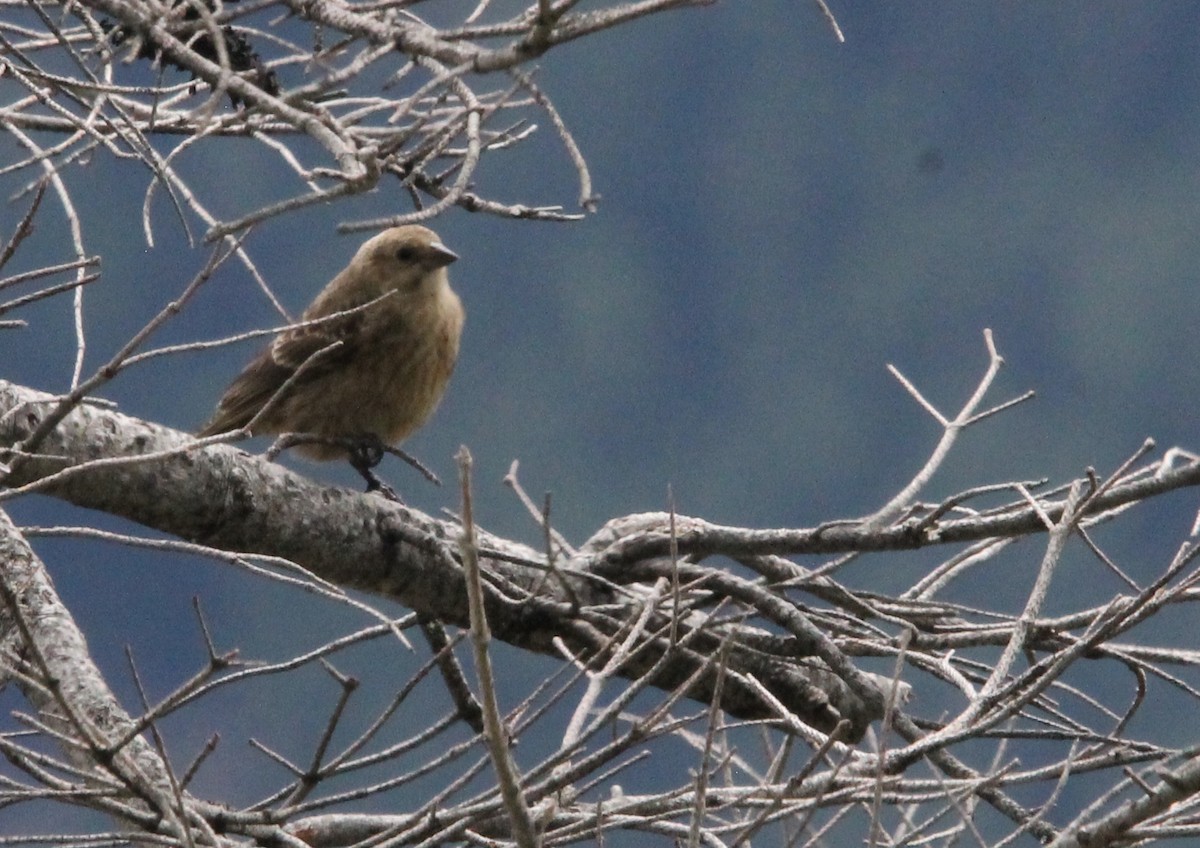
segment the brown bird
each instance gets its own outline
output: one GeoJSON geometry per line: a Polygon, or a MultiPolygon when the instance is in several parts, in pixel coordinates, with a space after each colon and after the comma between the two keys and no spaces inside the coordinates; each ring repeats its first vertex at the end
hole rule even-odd
{"type": "Polygon", "coordinates": [[[437,407],[456,363],[464,317],[462,303],[449,284],[446,266],[458,259],[430,229],[416,225],[391,228],[364,242],[351,261],[318,295],[300,318],[305,323],[364,306],[349,314],[282,332],[241,373],[224,393],[211,420],[197,434],[205,437],[245,427],[266,408],[250,429],[256,435],[292,432],[343,440],[343,445],[306,443],[297,450],[316,460],[348,458],[375,489],[379,483],[367,472],[381,457],[380,445],[397,443],[419,428],[437,407]],[[363,448],[346,448],[347,440],[362,439],[363,448]]]}

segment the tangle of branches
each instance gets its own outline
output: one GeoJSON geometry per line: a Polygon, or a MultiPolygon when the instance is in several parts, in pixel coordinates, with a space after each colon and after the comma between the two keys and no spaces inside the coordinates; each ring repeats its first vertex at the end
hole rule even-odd
{"type": "Polygon", "coordinates": [[[93,396],[107,381],[147,360],[230,341],[152,348],[150,339],[231,256],[251,266],[240,245],[246,227],[274,216],[374,189],[404,192],[414,211],[386,220],[349,220],[347,230],[428,218],[453,205],[516,218],[571,219],[562,206],[507,201],[483,190],[482,162],[532,138],[538,120],[548,121],[576,171],[582,210],[596,203],[584,158],[528,62],[569,41],[699,0],[647,0],[581,9],[576,0],[545,0],[516,9],[487,0],[452,21],[437,3],[382,0],[82,0],[0,0],[0,130],[24,152],[0,171],[23,184],[26,207],[0,253],[0,270],[21,250],[47,197],[57,198],[68,223],[73,257],[1,279],[0,330],[18,331],[30,303],[73,295],[78,343],[70,391],[54,395],[0,379],[0,686],[21,703],[0,722],[0,808],[98,811],[104,824],[3,834],[4,844],[345,846],[606,844],[625,835],[697,846],[880,844],[1113,846],[1200,835],[1196,750],[1146,726],[1166,693],[1197,709],[1200,651],[1145,640],[1144,625],[1200,599],[1195,538],[1132,577],[1106,550],[1102,528],[1170,491],[1200,485],[1200,463],[1187,451],[1140,446],[1119,467],[1063,482],[1000,480],[930,502],[925,492],[962,434],[1028,397],[991,401],[1002,359],[989,332],[986,369],[960,411],[944,413],[898,370],[892,372],[943,433],[927,464],[876,512],[802,528],[732,528],[668,511],[613,518],[576,545],[556,532],[548,508],[524,495],[515,465],[507,481],[533,519],[540,546],[489,535],[474,518],[470,454],[460,454],[460,510],[448,519],[304,479],[265,459],[115,412],[93,396]],[[57,538],[222,563],[248,582],[314,597],[355,617],[353,628],[270,661],[240,655],[232,626],[216,627],[198,599],[193,627],[203,658],[157,697],[143,684],[136,645],[128,650],[133,705],[118,700],[39,555],[40,539],[57,538]],[[91,373],[84,373],[81,291],[98,278],[72,206],[73,168],[100,156],[136,163],[146,177],[143,236],[152,241],[155,203],[168,203],[185,229],[200,221],[213,253],[191,282],[91,373]],[[224,742],[214,731],[197,754],[181,756],[171,728],[186,720],[204,722],[223,693],[267,681],[279,716],[324,711],[301,759],[282,751],[283,718],[255,734],[218,791],[198,791],[224,742]],[[293,178],[288,197],[216,215],[221,177],[188,178],[187,157],[206,143],[243,138],[274,155],[293,178]],[[72,525],[19,525],[7,505],[34,494],[134,521],[154,536],[72,525]],[[534,654],[554,669],[523,691],[501,691],[496,664],[534,654]],[[238,779],[269,762],[276,782],[254,801],[236,800],[238,779]],[[870,572],[921,557],[918,577],[881,592],[870,572]],[[983,574],[998,589],[982,603],[966,603],[959,586],[983,574]],[[1064,590],[1065,571],[1087,573],[1089,593],[1064,590]],[[387,693],[372,701],[362,691],[382,679],[387,693]],[[327,690],[302,676],[318,668],[327,690]]]}

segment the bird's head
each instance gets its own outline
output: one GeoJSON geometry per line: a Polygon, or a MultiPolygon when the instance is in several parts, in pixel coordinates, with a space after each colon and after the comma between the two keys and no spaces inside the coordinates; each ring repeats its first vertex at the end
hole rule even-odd
{"type": "Polygon", "coordinates": [[[375,279],[386,280],[386,288],[396,290],[401,293],[415,293],[422,288],[434,289],[447,279],[444,269],[459,257],[444,245],[435,232],[417,224],[386,229],[363,244],[355,258],[355,263],[361,263],[370,268],[375,279]]]}

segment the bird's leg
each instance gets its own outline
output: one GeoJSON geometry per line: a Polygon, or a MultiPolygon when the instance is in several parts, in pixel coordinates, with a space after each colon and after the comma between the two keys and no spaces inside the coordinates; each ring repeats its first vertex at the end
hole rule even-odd
{"type": "Polygon", "coordinates": [[[403,504],[403,500],[389,485],[385,483],[375,474],[374,469],[382,460],[385,453],[385,446],[376,434],[368,433],[355,438],[355,443],[348,450],[348,458],[351,465],[367,482],[367,492],[377,492],[387,499],[403,504]]]}

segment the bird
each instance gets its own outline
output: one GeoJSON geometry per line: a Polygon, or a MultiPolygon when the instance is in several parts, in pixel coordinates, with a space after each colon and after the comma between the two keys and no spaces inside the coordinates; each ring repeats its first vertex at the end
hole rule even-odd
{"type": "Polygon", "coordinates": [[[211,419],[198,431],[198,437],[214,436],[249,426],[253,435],[299,433],[311,438],[297,440],[297,451],[318,462],[346,458],[368,481],[368,491],[381,486],[369,469],[379,462],[385,445],[396,445],[423,425],[437,408],[456,364],[465,314],[461,300],[451,287],[446,268],[458,258],[431,229],[418,225],[403,225],[384,230],[363,243],[347,266],[324,287],[294,326],[284,330],[244,368],[224,392],[211,419]]]}

